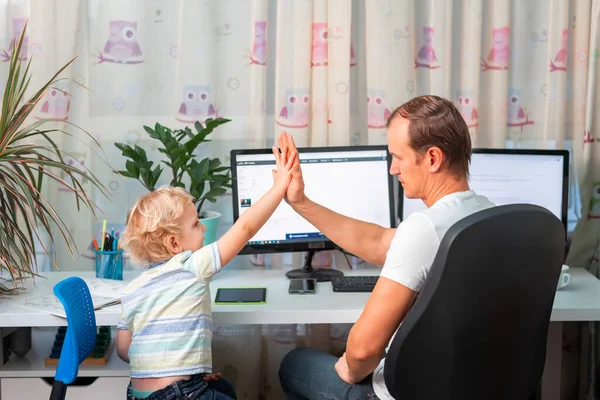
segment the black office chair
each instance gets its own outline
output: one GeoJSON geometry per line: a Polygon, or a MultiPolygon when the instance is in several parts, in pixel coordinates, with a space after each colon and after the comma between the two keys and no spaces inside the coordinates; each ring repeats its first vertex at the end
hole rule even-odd
{"type": "Polygon", "coordinates": [[[545,362],[547,334],[556,288],[565,252],[565,231],[562,222],[545,209],[537,206],[520,204],[494,207],[469,216],[452,226],[443,239],[428,277],[417,299],[398,330],[386,357],[384,378],[387,387],[394,399],[411,400],[526,400],[538,397],[545,362]]]}

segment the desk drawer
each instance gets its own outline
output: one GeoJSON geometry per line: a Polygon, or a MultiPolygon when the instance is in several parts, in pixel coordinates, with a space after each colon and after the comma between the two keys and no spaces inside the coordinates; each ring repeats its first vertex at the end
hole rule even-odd
{"type": "MultiPolygon", "coordinates": [[[[83,386],[68,386],[66,400],[79,400],[83,399],[90,400],[121,399],[125,398],[129,378],[121,377],[102,377],[94,380],[91,384],[83,386]]],[[[44,380],[40,378],[1,378],[0,383],[1,393],[0,400],[46,399],[50,398],[51,386],[44,380]]]]}

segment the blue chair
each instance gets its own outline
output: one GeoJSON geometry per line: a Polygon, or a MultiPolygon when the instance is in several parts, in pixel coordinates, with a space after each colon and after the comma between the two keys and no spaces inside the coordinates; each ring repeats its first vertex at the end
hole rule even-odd
{"type": "Polygon", "coordinates": [[[95,348],[97,328],[91,294],[85,282],[80,277],[70,277],[60,282],[54,286],[54,292],[64,307],[67,318],[67,328],[50,396],[50,400],[65,399],[67,388],[77,377],[79,365],[95,348]]]}

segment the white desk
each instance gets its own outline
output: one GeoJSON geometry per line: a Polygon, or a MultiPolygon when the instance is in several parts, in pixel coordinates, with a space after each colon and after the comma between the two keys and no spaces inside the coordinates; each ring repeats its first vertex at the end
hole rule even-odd
{"type": "MultiPolygon", "coordinates": [[[[353,323],[359,318],[370,293],[334,293],[330,282],[320,282],[317,286],[317,295],[288,295],[288,280],[283,269],[267,269],[261,268],[245,269],[229,269],[225,267],[211,282],[211,293],[214,299],[217,287],[255,286],[267,288],[267,305],[213,305],[213,319],[215,324],[288,324],[353,323]]],[[[584,269],[571,269],[573,277],[570,286],[557,292],[550,321],[562,322],[567,321],[600,321],[600,281],[584,269]]],[[[26,293],[11,299],[0,300],[0,327],[18,327],[29,326],[34,327],[66,325],[66,320],[43,312],[19,305],[26,301],[26,293]]],[[[49,290],[59,281],[73,275],[90,278],[94,276],[93,272],[53,272],[46,275],[48,279],[36,279],[36,288],[28,281],[27,286],[32,294],[40,290],[49,290]]],[[[97,325],[116,325],[119,317],[120,305],[96,311],[97,325]]],[[[344,271],[346,275],[376,275],[380,272],[376,267],[358,270],[344,271]]],[[[133,278],[134,274],[126,274],[125,279],[133,278]]]]}
{"type": "MultiPolygon", "coordinates": [[[[345,323],[357,321],[370,293],[334,293],[330,282],[320,282],[317,286],[317,295],[288,295],[288,280],[283,269],[272,270],[259,268],[238,270],[225,268],[215,276],[210,286],[213,302],[218,287],[227,287],[254,286],[267,288],[267,303],[262,305],[212,305],[213,320],[216,325],[231,324],[292,324],[345,323]]],[[[0,300],[0,327],[15,327],[30,326],[34,327],[66,325],[66,320],[35,309],[21,306],[26,300],[26,295],[19,295],[13,300],[0,300]]],[[[97,325],[116,325],[120,314],[120,305],[96,311],[97,325]]],[[[36,279],[37,288],[32,288],[31,292],[51,289],[57,282],[75,274],[66,272],[52,272],[47,280],[36,279]]],[[[348,271],[347,275],[371,274],[376,276],[380,269],[368,269],[357,271],[348,271]]],[[[77,276],[92,278],[95,274],[91,272],[77,273],[77,276]]]]}
{"type": "MultiPolygon", "coordinates": [[[[292,324],[353,323],[358,319],[370,293],[334,293],[329,282],[318,283],[316,295],[289,295],[285,269],[274,269],[250,267],[246,261],[238,261],[234,268],[226,267],[212,280],[211,289],[213,300],[218,287],[258,286],[267,288],[267,305],[213,305],[213,319],[215,324],[292,324]]],[[[562,346],[562,321],[600,321],[600,281],[584,269],[571,269],[572,281],[568,287],[557,292],[551,318],[552,324],[549,332],[547,365],[544,375],[544,399],[558,399],[560,388],[560,369],[562,346]]],[[[21,295],[13,299],[0,300],[0,327],[53,327],[67,324],[65,319],[19,305],[27,296],[21,295]]],[[[76,273],[58,272],[47,273],[48,279],[36,279],[37,288],[33,288],[31,281],[27,284],[32,293],[41,290],[48,290],[57,282],[76,273]]],[[[116,325],[120,314],[120,306],[114,306],[97,312],[97,325],[116,325]]],[[[343,271],[348,275],[378,275],[378,268],[343,271]]],[[[5,376],[8,370],[15,371],[7,365],[0,369],[0,377],[5,376]]],[[[76,274],[83,277],[93,277],[93,272],[81,272],[76,274]]],[[[125,279],[130,279],[135,275],[125,273],[125,279]]]]}

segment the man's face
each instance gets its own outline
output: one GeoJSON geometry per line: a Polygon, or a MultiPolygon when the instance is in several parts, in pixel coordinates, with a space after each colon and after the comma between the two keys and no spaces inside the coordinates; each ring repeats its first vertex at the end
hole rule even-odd
{"type": "Polygon", "coordinates": [[[423,156],[418,155],[409,145],[409,121],[400,117],[396,117],[391,122],[388,129],[388,148],[392,158],[390,170],[390,175],[396,175],[399,181],[402,185],[407,198],[423,198],[424,190],[429,175],[426,161],[423,156]]]}

